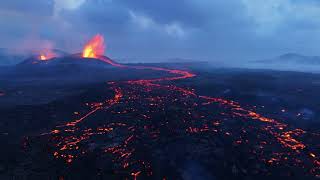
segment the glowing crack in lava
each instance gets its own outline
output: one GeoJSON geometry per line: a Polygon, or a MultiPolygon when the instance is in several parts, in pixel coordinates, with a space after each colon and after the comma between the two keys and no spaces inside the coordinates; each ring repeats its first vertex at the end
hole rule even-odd
{"type": "Polygon", "coordinates": [[[264,175],[272,175],[274,169],[286,167],[305,173],[312,177],[320,177],[320,159],[316,144],[311,144],[304,137],[311,139],[316,143],[320,136],[317,134],[293,127],[282,121],[266,117],[256,112],[254,108],[244,107],[239,103],[220,98],[199,95],[191,88],[175,86],[174,81],[192,78],[197,76],[190,71],[147,66],[122,65],[102,55],[103,39],[102,35],[96,35],[85,47],[82,57],[92,57],[116,67],[139,70],[149,70],[162,72],[166,75],[159,78],[153,78],[125,81],[109,82],[110,89],[115,93],[108,99],[103,99],[99,102],[84,103],[88,110],[75,112],[76,118],[56,127],[50,132],[42,135],[53,144],[54,149],[52,153],[55,158],[64,160],[66,164],[70,165],[76,160],[91,153],[93,147],[97,149],[102,160],[105,155],[112,158],[115,173],[136,179],[140,177],[147,179],[154,176],[167,177],[166,171],[158,172],[152,169],[159,165],[159,161],[153,161],[153,157],[162,156],[164,162],[173,161],[168,159],[175,151],[166,150],[171,147],[164,143],[173,138],[175,142],[183,136],[182,146],[188,140],[193,143],[193,147],[179,150],[185,153],[198,155],[202,149],[206,155],[204,159],[213,157],[213,161],[207,161],[217,169],[216,173],[231,169],[239,174],[255,176],[258,172],[264,175]],[[262,166],[245,166],[249,159],[262,166]],[[228,165],[227,160],[230,155],[233,162],[228,165]],[[224,156],[218,151],[225,147],[224,156]],[[166,117],[158,117],[165,113],[166,117]],[[236,158],[245,156],[248,158],[236,158]]]}
{"type": "Polygon", "coordinates": [[[82,55],[85,58],[98,58],[96,57],[104,55],[105,50],[104,37],[102,35],[98,34],[97,33],[85,46],[82,55]]]}

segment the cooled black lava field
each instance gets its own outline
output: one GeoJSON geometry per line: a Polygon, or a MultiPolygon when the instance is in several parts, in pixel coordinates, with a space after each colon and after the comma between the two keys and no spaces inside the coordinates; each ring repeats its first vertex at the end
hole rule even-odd
{"type": "Polygon", "coordinates": [[[277,179],[285,177],[289,179],[320,179],[320,154],[319,107],[320,76],[316,74],[254,70],[204,68],[190,64],[119,64],[103,56],[96,59],[58,58],[51,60],[61,63],[39,65],[27,63],[2,71],[0,81],[0,111],[1,115],[0,130],[1,155],[0,160],[0,179],[150,179],[277,179]]]}

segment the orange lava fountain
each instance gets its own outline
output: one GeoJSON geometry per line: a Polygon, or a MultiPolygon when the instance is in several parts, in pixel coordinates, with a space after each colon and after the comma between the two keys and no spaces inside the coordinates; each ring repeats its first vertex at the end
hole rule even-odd
{"type": "Polygon", "coordinates": [[[98,34],[97,33],[85,46],[82,55],[85,58],[96,58],[104,54],[105,48],[104,39],[102,35],[98,34]]]}

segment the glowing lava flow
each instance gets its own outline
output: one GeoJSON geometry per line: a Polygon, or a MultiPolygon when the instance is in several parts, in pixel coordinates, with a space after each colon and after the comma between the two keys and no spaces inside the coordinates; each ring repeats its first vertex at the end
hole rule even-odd
{"type": "MultiPolygon", "coordinates": [[[[251,154],[256,161],[276,166],[282,163],[286,166],[303,169],[307,168],[312,176],[319,176],[320,162],[317,152],[313,152],[312,147],[301,141],[301,136],[309,133],[291,126],[277,120],[265,117],[250,109],[243,108],[239,103],[219,98],[197,95],[194,90],[175,86],[170,81],[192,78],[196,75],[188,71],[145,66],[130,66],[117,63],[102,55],[104,50],[103,37],[97,34],[84,48],[83,57],[90,58],[95,58],[116,67],[145,70],[160,71],[173,76],[159,78],[134,80],[122,82],[108,82],[115,94],[113,98],[96,103],[86,103],[90,110],[76,120],[69,122],[45,135],[52,135],[57,149],[54,153],[54,157],[65,159],[68,164],[78,157],[83,156],[90,151],[85,148],[87,142],[91,142],[102,135],[106,142],[101,143],[100,147],[104,152],[112,157],[112,161],[116,165],[116,172],[125,172],[134,179],[140,176],[149,177],[153,175],[151,158],[147,159],[147,153],[157,152],[162,148],[158,146],[159,142],[164,142],[172,136],[183,137],[190,137],[195,134],[211,137],[206,147],[215,143],[210,141],[215,137],[224,138],[224,142],[230,140],[237,153],[237,147],[241,147],[251,154]],[[91,116],[105,113],[109,120],[98,120],[91,116]],[[160,119],[159,116],[164,113],[172,118],[168,120],[166,116],[160,119]],[[212,109],[217,110],[216,114],[212,114],[212,109]],[[89,123],[88,119],[96,120],[89,123]],[[140,145],[144,148],[137,149],[140,145]]],[[[259,171],[253,167],[252,172],[259,171]]],[[[158,156],[152,153],[149,157],[158,156]]],[[[205,153],[215,152],[213,150],[205,153]]],[[[243,171],[248,173],[252,171],[243,171]]]]}

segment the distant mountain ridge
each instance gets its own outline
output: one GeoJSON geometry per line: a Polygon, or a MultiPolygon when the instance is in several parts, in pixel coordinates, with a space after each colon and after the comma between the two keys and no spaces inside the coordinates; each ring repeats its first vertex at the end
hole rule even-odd
{"type": "Polygon", "coordinates": [[[304,65],[320,65],[320,56],[307,56],[295,53],[287,53],[274,58],[262,60],[255,61],[255,63],[270,64],[287,64],[304,65]]]}
{"type": "Polygon", "coordinates": [[[311,56],[303,55],[296,53],[288,53],[272,58],[267,58],[260,60],[248,61],[248,63],[245,63],[239,66],[242,67],[252,69],[267,69],[285,71],[305,72],[312,73],[320,73],[320,56],[311,56]]]}

